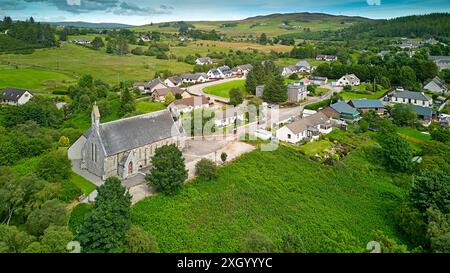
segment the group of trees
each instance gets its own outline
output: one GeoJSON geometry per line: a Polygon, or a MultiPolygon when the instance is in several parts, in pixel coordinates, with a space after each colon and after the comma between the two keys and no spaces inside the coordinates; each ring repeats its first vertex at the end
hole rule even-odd
{"type": "Polygon", "coordinates": [[[279,103],[285,102],[287,99],[287,89],[280,71],[271,61],[267,61],[263,64],[259,63],[255,63],[253,68],[247,76],[246,83],[246,90],[251,94],[255,94],[257,85],[264,85],[263,99],[270,102],[279,103]]]}

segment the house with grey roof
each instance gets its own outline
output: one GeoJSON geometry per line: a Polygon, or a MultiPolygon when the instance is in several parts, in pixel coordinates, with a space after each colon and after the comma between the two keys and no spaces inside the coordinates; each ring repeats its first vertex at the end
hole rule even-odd
{"type": "Polygon", "coordinates": [[[148,82],[139,82],[134,84],[133,87],[138,89],[142,91],[143,94],[152,94],[156,89],[167,88],[166,84],[159,78],[158,78],[148,82]]]}
{"type": "Polygon", "coordinates": [[[349,74],[342,76],[337,82],[337,86],[345,86],[349,85],[352,86],[356,86],[360,85],[360,79],[354,74],[349,74]]]}
{"type": "Polygon", "coordinates": [[[208,77],[206,73],[194,73],[196,74],[190,73],[185,73],[180,76],[182,80],[183,83],[190,84],[204,83],[205,82],[208,80],[208,77]]]}
{"type": "Polygon", "coordinates": [[[332,131],[332,123],[331,119],[322,113],[320,112],[314,114],[297,120],[282,127],[276,131],[276,137],[280,140],[286,142],[295,144],[305,139],[309,139],[314,140],[318,139],[320,135],[327,134],[332,131]]]}
{"type": "Polygon", "coordinates": [[[202,58],[197,58],[195,62],[196,62],[197,65],[208,65],[213,63],[212,59],[209,57],[200,57],[202,58]]]}
{"type": "Polygon", "coordinates": [[[318,86],[324,85],[328,83],[328,78],[326,77],[314,76],[310,76],[309,79],[310,84],[312,84],[318,86]]]}
{"type": "Polygon", "coordinates": [[[356,99],[354,100],[349,100],[348,104],[359,111],[359,112],[364,113],[371,111],[374,111],[381,115],[383,115],[385,110],[385,108],[383,104],[380,100],[372,99],[362,99],[358,100],[356,99]]]}
{"type": "Polygon", "coordinates": [[[175,122],[169,110],[165,110],[105,123],[100,123],[100,113],[97,105],[94,104],[91,116],[91,128],[82,135],[69,149],[68,154],[70,159],[77,164],[80,164],[80,168],[103,179],[104,180],[109,177],[117,177],[124,179],[134,176],[141,170],[151,166],[151,160],[154,155],[157,148],[166,145],[176,145],[179,149],[183,149],[185,145],[185,134],[183,128],[179,123],[175,122]]]}
{"type": "Polygon", "coordinates": [[[319,54],[316,56],[316,60],[321,61],[337,61],[338,59],[338,57],[334,55],[329,55],[319,54]]]}
{"type": "Polygon", "coordinates": [[[246,76],[253,68],[254,67],[250,64],[243,64],[245,65],[240,65],[233,68],[232,70],[232,74],[238,76],[246,76]]]}
{"type": "Polygon", "coordinates": [[[438,67],[440,70],[445,69],[450,69],[450,56],[429,56],[429,59],[435,62],[435,63],[438,67]]]}
{"type": "Polygon", "coordinates": [[[179,76],[174,76],[167,78],[164,82],[164,84],[168,87],[178,87],[183,83],[183,79],[179,76]]]}
{"type": "Polygon", "coordinates": [[[5,104],[14,105],[22,105],[27,103],[33,96],[28,90],[12,88],[6,88],[1,92],[0,96],[1,102],[5,104]]]}
{"type": "Polygon", "coordinates": [[[391,102],[393,103],[397,103],[410,104],[425,107],[431,107],[433,102],[432,103],[432,99],[427,96],[422,92],[416,92],[410,91],[404,90],[406,91],[395,92],[391,98],[391,102]]]}
{"type": "Polygon", "coordinates": [[[423,88],[424,89],[436,94],[444,94],[444,95],[448,93],[448,88],[445,82],[442,80],[437,76],[432,79],[426,82],[423,88]]]}
{"type": "Polygon", "coordinates": [[[178,94],[180,94],[182,98],[188,98],[192,96],[191,94],[186,91],[186,90],[179,87],[165,87],[167,88],[156,89],[152,94],[153,99],[160,102],[164,102],[165,101],[165,97],[170,93],[175,96],[178,94]]]}

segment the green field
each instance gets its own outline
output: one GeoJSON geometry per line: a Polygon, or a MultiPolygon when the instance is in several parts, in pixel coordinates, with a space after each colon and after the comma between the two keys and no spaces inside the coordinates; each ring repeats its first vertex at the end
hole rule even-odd
{"type": "Polygon", "coordinates": [[[203,89],[205,93],[225,98],[229,98],[229,91],[234,88],[240,88],[242,92],[246,93],[245,88],[245,80],[234,80],[236,81],[232,81],[207,87],[203,89]]]}
{"type": "MultiPolygon", "coordinates": [[[[19,68],[17,69],[6,66],[0,66],[0,88],[9,87],[21,88],[33,90],[52,90],[57,89],[61,87],[65,87],[69,84],[74,82],[74,78],[65,74],[57,72],[30,68],[19,68]]],[[[1,54],[0,58],[2,58],[1,54]]]]}
{"type": "MultiPolygon", "coordinates": [[[[368,94],[355,92],[349,92],[345,91],[338,94],[345,100],[358,99],[378,99],[380,98],[386,93],[387,89],[381,89],[373,93],[368,94]]],[[[362,87],[357,87],[358,90],[361,90],[362,87]]]]}
{"type": "Polygon", "coordinates": [[[416,142],[430,141],[432,140],[430,135],[429,134],[425,134],[413,128],[409,127],[399,127],[397,131],[400,135],[405,136],[409,139],[413,138],[412,139],[418,141],[416,142]]]}
{"type": "Polygon", "coordinates": [[[360,149],[355,150],[336,166],[330,167],[312,161],[293,149],[282,147],[273,152],[254,151],[243,156],[233,163],[219,170],[218,178],[212,181],[196,180],[187,185],[176,196],[166,196],[162,194],[145,199],[135,205],[132,209],[133,222],[143,227],[147,232],[155,237],[162,252],[239,252],[242,244],[250,232],[255,231],[264,234],[279,247],[283,233],[287,232],[298,235],[302,240],[306,252],[326,252],[363,251],[375,230],[382,230],[389,236],[401,242],[395,231],[395,226],[392,214],[394,209],[407,192],[394,185],[392,179],[374,159],[368,161],[366,152],[360,149]]]}
{"type": "Polygon", "coordinates": [[[323,151],[333,145],[332,144],[330,141],[326,140],[321,140],[319,141],[314,141],[306,144],[299,147],[298,150],[303,151],[306,155],[311,156],[313,156],[323,151]]]}
{"type": "Polygon", "coordinates": [[[160,60],[155,57],[129,55],[125,56],[120,56],[107,54],[103,51],[97,51],[68,43],[58,48],[36,50],[33,54],[25,55],[14,55],[8,54],[0,55],[0,63],[10,63],[14,65],[26,66],[38,69],[43,69],[63,73],[71,76],[75,78],[85,74],[90,74],[96,79],[100,79],[110,84],[116,84],[121,81],[131,80],[136,81],[140,81],[149,80],[153,78],[156,71],[167,69],[177,74],[192,71],[192,65],[171,60],[160,60]]]}
{"type": "Polygon", "coordinates": [[[143,114],[156,111],[162,110],[166,108],[164,104],[159,102],[144,101],[142,100],[136,103],[136,112],[140,114],[143,114]]]}

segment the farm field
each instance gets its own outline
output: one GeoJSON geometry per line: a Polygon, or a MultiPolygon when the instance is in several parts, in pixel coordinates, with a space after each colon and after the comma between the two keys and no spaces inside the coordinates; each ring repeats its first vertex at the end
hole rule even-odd
{"type": "Polygon", "coordinates": [[[121,81],[131,80],[136,81],[140,81],[149,80],[153,78],[156,71],[168,69],[175,73],[180,73],[187,72],[192,70],[192,65],[171,60],[159,60],[154,57],[129,55],[125,56],[108,55],[103,51],[97,51],[68,43],[58,48],[36,50],[33,54],[25,55],[14,55],[8,54],[0,55],[0,62],[9,62],[14,65],[26,66],[58,72],[70,75],[74,78],[77,78],[84,74],[90,74],[96,79],[100,79],[110,84],[116,84],[121,81]]]}
{"type": "Polygon", "coordinates": [[[206,87],[203,91],[208,94],[226,98],[229,98],[229,91],[234,88],[239,88],[242,92],[246,93],[245,88],[245,80],[235,80],[237,81],[233,81],[225,83],[215,85],[206,87]]]}
{"type": "Polygon", "coordinates": [[[0,66],[0,88],[11,87],[17,88],[21,88],[33,90],[52,90],[60,88],[65,87],[69,84],[74,82],[74,78],[65,74],[57,72],[51,71],[42,70],[30,68],[19,68],[17,69],[10,66],[0,66]]]}
{"type": "Polygon", "coordinates": [[[305,252],[363,252],[374,231],[381,230],[389,236],[401,242],[396,233],[392,212],[406,192],[394,184],[392,179],[374,159],[370,161],[361,148],[355,150],[336,166],[330,167],[312,161],[293,149],[281,147],[273,152],[254,151],[243,156],[233,163],[220,169],[217,178],[212,181],[205,181],[198,179],[187,185],[175,196],[160,195],[148,198],[136,204],[132,209],[133,222],[143,227],[147,232],[155,237],[162,252],[239,252],[243,241],[247,238],[249,233],[256,231],[266,236],[278,246],[285,230],[302,238],[305,252]]]}

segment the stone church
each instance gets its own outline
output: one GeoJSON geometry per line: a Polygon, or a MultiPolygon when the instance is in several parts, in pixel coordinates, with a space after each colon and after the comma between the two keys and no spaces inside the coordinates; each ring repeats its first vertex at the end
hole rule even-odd
{"type": "Polygon", "coordinates": [[[100,123],[100,113],[97,105],[94,104],[91,116],[92,127],[80,137],[69,149],[69,158],[75,162],[79,162],[81,168],[100,177],[104,180],[109,177],[116,176],[122,179],[125,179],[138,173],[139,170],[150,167],[151,163],[151,159],[155,152],[156,148],[166,145],[175,144],[180,150],[184,148],[185,144],[185,136],[183,128],[179,123],[175,122],[169,110],[164,110],[105,123],[100,123]]]}

